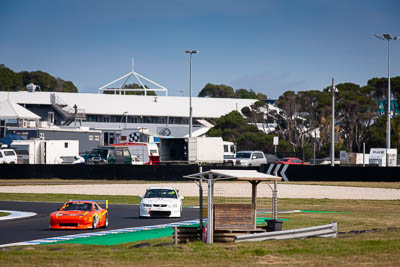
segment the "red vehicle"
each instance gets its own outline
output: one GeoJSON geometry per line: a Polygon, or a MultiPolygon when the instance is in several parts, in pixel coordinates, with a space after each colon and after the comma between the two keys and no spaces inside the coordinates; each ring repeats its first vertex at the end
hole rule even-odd
{"type": "Polygon", "coordinates": [[[50,229],[95,229],[101,227],[108,228],[108,202],[106,199],[106,209],[101,208],[97,201],[71,200],[72,201],[65,202],[63,206],[57,211],[50,214],[49,222],[50,226],[50,229]]]}
{"type": "Polygon", "coordinates": [[[305,164],[301,159],[292,157],[285,157],[287,158],[283,158],[273,162],[275,164],[281,164],[298,165],[303,165],[305,164]]]}

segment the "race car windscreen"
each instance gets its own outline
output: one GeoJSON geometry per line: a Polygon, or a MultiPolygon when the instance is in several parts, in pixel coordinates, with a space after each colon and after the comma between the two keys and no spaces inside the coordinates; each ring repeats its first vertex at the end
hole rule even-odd
{"type": "Polygon", "coordinates": [[[177,198],[177,194],[176,194],[175,190],[167,189],[151,189],[147,191],[144,197],[145,198],[177,198]]]}
{"type": "Polygon", "coordinates": [[[92,204],[88,203],[66,203],[62,209],[64,211],[91,211],[92,209],[92,204]]]}

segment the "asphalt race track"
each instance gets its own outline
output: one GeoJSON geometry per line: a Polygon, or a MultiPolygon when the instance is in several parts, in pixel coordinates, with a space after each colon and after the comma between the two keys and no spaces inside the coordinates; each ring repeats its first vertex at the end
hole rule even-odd
{"type": "Polygon", "coordinates": [[[148,218],[142,219],[138,218],[139,205],[109,204],[109,226],[107,229],[87,230],[49,230],[49,214],[62,206],[62,203],[21,202],[4,201],[0,201],[0,210],[8,210],[32,212],[38,213],[36,216],[26,218],[0,221],[0,245],[11,243],[27,241],[38,239],[91,232],[142,226],[148,226],[197,219],[199,218],[199,210],[194,208],[183,208],[182,218],[148,218]]]}

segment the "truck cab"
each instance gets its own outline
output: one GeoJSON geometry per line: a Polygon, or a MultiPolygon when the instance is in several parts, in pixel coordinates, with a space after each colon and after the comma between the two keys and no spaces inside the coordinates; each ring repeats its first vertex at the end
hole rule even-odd
{"type": "Polygon", "coordinates": [[[233,142],[223,141],[224,153],[224,165],[234,166],[236,162],[235,157],[236,151],[236,147],[234,143],[233,142]]]}

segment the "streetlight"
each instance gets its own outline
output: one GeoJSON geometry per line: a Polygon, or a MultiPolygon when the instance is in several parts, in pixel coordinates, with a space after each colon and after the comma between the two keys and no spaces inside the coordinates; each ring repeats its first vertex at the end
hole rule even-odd
{"type": "Polygon", "coordinates": [[[335,92],[337,92],[338,91],[336,87],[334,85],[334,78],[332,78],[332,89],[331,87],[332,95],[332,113],[331,132],[331,166],[333,167],[335,163],[334,164],[335,158],[335,92]]]}
{"type": "MultiPolygon", "coordinates": [[[[386,144],[386,149],[390,149],[391,145],[390,134],[390,128],[391,122],[390,124],[391,112],[391,95],[390,76],[390,41],[400,39],[400,35],[393,38],[390,34],[383,34],[383,38],[381,35],[375,34],[375,37],[382,40],[387,40],[388,46],[388,94],[387,99],[388,103],[387,110],[387,125],[386,144]]],[[[387,167],[389,163],[390,162],[387,162],[387,167]]],[[[387,158],[388,160],[388,155],[387,158]]]]}
{"type": "Polygon", "coordinates": [[[197,50],[185,50],[185,54],[186,53],[190,54],[190,99],[190,103],[189,120],[189,137],[192,137],[192,54],[196,54],[200,52],[197,50]]]}

